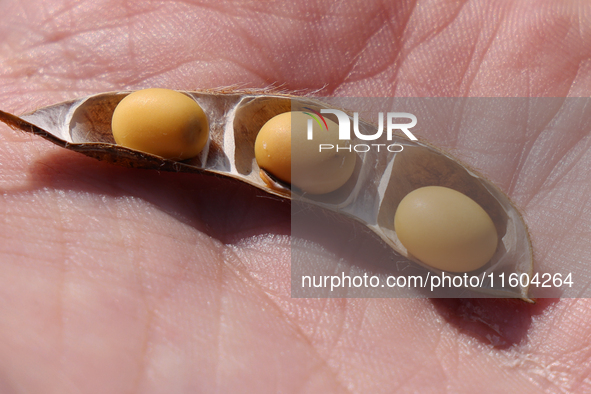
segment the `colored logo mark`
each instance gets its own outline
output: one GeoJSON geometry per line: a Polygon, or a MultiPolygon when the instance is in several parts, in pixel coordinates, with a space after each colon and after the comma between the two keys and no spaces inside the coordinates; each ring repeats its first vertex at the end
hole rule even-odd
{"type": "Polygon", "coordinates": [[[302,111],[306,114],[310,116],[317,122],[321,129],[322,129],[322,125],[320,122],[320,118],[324,124],[324,125],[328,131],[328,127],[326,122],[323,116],[319,113],[311,108],[307,107],[302,108],[311,112],[308,112],[302,111]]]}

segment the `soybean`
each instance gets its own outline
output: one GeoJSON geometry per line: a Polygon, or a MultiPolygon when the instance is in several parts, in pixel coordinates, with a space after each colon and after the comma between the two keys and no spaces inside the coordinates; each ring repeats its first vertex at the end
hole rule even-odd
{"type": "Polygon", "coordinates": [[[116,106],[112,119],[112,130],[115,141],[118,145],[159,156],[167,159],[182,160],[191,158],[199,154],[207,143],[209,131],[208,121],[206,116],[197,102],[185,94],[176,91],[165,89],[145,89],[129,94],[116,106]]]}
{"type": "Polygon", "coordinates": [[[348,151],[348,142],[338,141],[338,124],[326,118],[326,126],[321,126],[315,120],[312,124],[313,139],[308,139],[308,120],[312,120],[311,116],[303,112],[293,111],[280,114],[269,120],[260,130],[255,141],[255,157],[259,167],[273,175],[281,181],[292,184],[304,192],[312,194],[325,194],[336,190],[343,186],[350,178],[354,170],[357,156],[354,151],[348,151]],[[335,147],[339,145],[344,149],[330,149],[320,150],[320,144],[335,147]]]}
{"type": "Polygon", "coordinates": [[[410,254],[425,264],[440,270],[454,272],[469,272],[482,267],[491,259],[497,249],[498,237],[493,221],[480,205],[462,193],[449,188],[437,186],[430,186],[417,189],[411,192],[404,197],[396,210],[394,224],[397,237],[410,254]]]}

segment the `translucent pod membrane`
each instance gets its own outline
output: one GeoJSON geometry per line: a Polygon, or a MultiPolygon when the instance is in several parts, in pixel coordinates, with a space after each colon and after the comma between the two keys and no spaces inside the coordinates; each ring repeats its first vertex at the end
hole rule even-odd
{"type": "MultiPolygon", "coordinates": [[[[460,192],[479,205],[492,221],[499,242],[489,262],[467,274],[481,279],[477,285],[464,283],[460,287],[461,291],[443,296],[469,295],[475,293],[487,296],[514,297],[529,301],[528,283],[523,282],[513,286],[506,285],[510,274],[533,274],[532,250],[527,228],[520,214],[504,193],[484,177],[449,155],[419,140],[412,140],[402,129],[387,133],[388,114],[383,113],[382,127],[359,119],[352,108],[330,99],[321,100],[286,95],[230,91],[205,91],[201,92],[182,92],[197,102],[207,118],[209,137],[200,153],[183,161],[169,159],[117,145],[113,136],[111,124],[115,108],[130,92],[104,93],[43,108],[20,118],[0,111],[0,120],[14,128],[37,134],[65,148],[99,159],[125,166],[163,171],[209,173],[240,180],[271,194],[292,199],[299,213],[303,206],[316,207],[333,212],[352,227],[361,225],[375,234],[392,250],[424,269],[426,282],[434,276],[463,277],[465,273],[437,269],[412,255],[398,238],[394,224],[397,208],[404,197],[415,190],[429,186],[440,186],[460,192]],[[298,143],[292,133],[292,144],[313,142],[323,133],[338,126],[340,134],[345,115],[349,121],[349,141],[339,134],[312,146],[312,160],[330,160],[346,150],[342,160],[348,167],[346,177],[336,183],[336,190],[313,187],[311,193],[296,185],[308,185],[313,172],[322,170],[323,164],[295,166],[292,158],[291,177],[273,175],[272,171],[260,168],[255,155],[255,141],[263,126],[276,116],[291,111],[307,114],[304,129],[292,121],[292,132],[306,133],[298,143]],[[316,147],[321,158],[314,156],[316,147]],[[504,276],[505,284],[498,279],[504,276]]],[[[306,254],[297,248],[296,253],[292,253],[292,296],[343,296],[343,293],[312,293],[296,289],[306,265],[306,254]]],[[[292,218],[292,236],[307,231],[301,220],[292,218]]],[[[416,286],[425,289],[421,296],[432,296],[427,286],[416,286]]],[[[420,138],[420,129],[412,129],[420,138]]],[[[376,111],[388,111],[387,107],[376,111]]]]}

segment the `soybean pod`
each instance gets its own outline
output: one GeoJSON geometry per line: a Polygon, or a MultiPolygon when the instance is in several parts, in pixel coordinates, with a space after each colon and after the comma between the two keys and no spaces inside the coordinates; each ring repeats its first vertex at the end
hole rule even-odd
{"type": "MultiPolygon", "coordinates": [[[[13,128],[38,135],[62,147],[94,158],[129,167],[166,171],[213,174],[245,182],[272,195],[314,205],[358,221],[375,233],[394,251],[437,275],[443,273],[458,275],[468,272],[483,278],[504,274],[533,274],[533,257],[528,230],[521,215],[505,194],[487,179],[455,158],[423,141],[410,139],[403,132],[385,134],[369,144],[363,136],[378,136],[384,128],[351,115],[352,108],[338,108],[324,100],[273,93],[241,91],[210,91],[184,92],[150,89],[145,91],[104,93],[45,107],[19,117],[0,111],[0,120],[13,128]],[[350,140],[342,140],[337,112],[347,114],[354,132],[350,140]],[[375,145],[381,149],[366,149],[375,145]]],[[[527,286],[501,287],[497,281],[471,290],[494,296],[515,297],[530,301],[527,286]]]]}

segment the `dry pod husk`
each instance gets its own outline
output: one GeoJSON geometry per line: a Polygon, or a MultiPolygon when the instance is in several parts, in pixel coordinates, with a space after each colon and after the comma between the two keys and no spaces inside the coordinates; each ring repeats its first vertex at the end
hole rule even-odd
{"type": "MultiPolygon", "coordinates": [[[[339,190],[324,194],[308,194],[274,179],[259,168],[255,159],[255,140],[261,127],[273,117],[284,112],[311,109],[318,111],[332,107],[314,99],[286,95],[251,92],[204,91],[200,92],[183,92],[195,100],[203,110],[209,123],[209,139],[203,150],[195,157],[182,161],[171,160],[116,145],[111,129],[111,120],[118,103],[132,92],[119,92],[99,94],[46,107],[19,117],[0,111],[0,120],[13,128],[37,134],[60,146],[102,160],[135,168],[154,169],[161,171],[209,173],[237,179],[250,184],[271,194],[316,205],[353,218],[366,225],[398,253],[428,268],[435,275],[443,272],[424,264],[408,253],[397,237],[394,227],[395,212],[400,202],[408,193],[425,186],[443,186],[463,193],[481,206],[493,221],[499,241],[497,249],[489,263],[480,269],[469,273],[480,277],[516,274],[533,274],[533,257],[527,228],[520,214],[504,193],[484,177],[452,157],[421,141],[412,141],[403,136],[396,136],[389,142],[405,147],[402,152],[372,151],[359,153],[352,176],[339,190]]],[[[527,287],[502,287],[497,279],[492,286],[486,284],[471,290],[492,296],[515,297],[530,301],[527,287]]],[[[376,126],[360,120],[358,129],[367,136],[375,133],[376,126]]]]}

